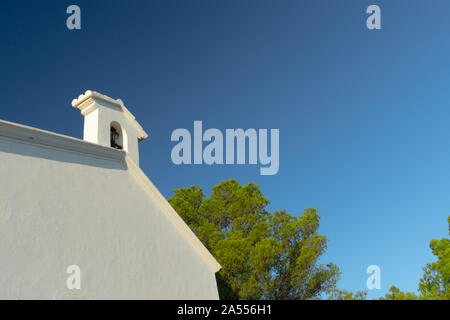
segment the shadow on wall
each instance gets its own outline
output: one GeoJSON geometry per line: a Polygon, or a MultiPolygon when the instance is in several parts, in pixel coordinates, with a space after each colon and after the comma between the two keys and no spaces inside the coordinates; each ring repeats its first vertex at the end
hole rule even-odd
{"type": "Polygon", "coordinates": [[[73,163],[88,166],[92,166],[115,170],[127,170],[128,168],[125,159],[126,154],[124,151],[111,149],[108,153],[114,154],[114,157],[110,157],[93,154],[85,152],[80,152],[73,150],[59,148],[36,143],[2,137],[0,137],[0,153],[12,153],[27,157],[46,159],[50,161],[73,163]]]}

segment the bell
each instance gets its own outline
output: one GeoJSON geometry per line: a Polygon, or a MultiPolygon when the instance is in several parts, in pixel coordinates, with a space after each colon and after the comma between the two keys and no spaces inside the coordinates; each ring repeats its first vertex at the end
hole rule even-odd
{"type": "Polygon", "coordinates": [[[120,150],[124,147],[120,146],[117,142],[118,137],[119,139],[119,134],[114,127],[111,127],[111,132],[110,139],[111,147],[116,149],[120,149],[120,150]]]}

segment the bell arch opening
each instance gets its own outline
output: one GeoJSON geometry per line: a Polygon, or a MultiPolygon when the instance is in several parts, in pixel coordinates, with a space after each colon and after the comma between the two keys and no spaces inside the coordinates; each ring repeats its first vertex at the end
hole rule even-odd
{"type": "Polygon", "coordinates": [[[118,122],[112,121],[110,127],[110,147],[121,150],[123,150],[127,151],[128,149],[126,132],[118,122]]]}

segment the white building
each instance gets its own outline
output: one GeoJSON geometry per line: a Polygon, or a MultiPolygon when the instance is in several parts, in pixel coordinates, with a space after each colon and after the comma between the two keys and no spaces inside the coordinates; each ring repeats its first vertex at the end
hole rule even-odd
{"type": "Polygon", "coordinates": [[[215,274],[221,267],[140,169],[138,142],[148,136],[122,102],[89,90],[71,103],[80,110],[85,120],[83,140],[0,120],[0,299],[218,299],[215,274]],[[81,270],[78,283],[78,272],[67,268],[75,264],[81,270]]]}

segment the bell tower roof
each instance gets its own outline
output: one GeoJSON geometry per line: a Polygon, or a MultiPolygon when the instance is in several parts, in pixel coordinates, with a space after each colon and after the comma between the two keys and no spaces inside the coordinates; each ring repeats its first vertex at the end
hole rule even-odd
{"type": "Polygon", "coordinates": [[[96,109],[101,105],[107,107],[111,105],[117,108],[118,107],[122,110],[124,114],[134,126],[139,134],[139,141],[146,139],[148,135],[144,130],[141,125],[137,122],[134,116],[125,106],[121,99],[114,99],[108,96],[95,91],[87,90],[84,94],[80,94],[78,98],[72,100],[72,106],[80,110],[82,115],[86,116],[90,113],[96,109]]]}

